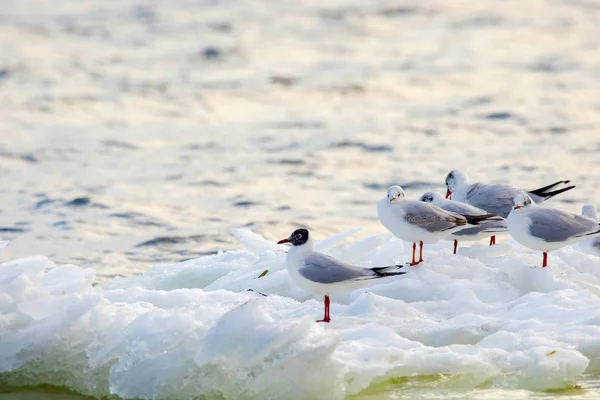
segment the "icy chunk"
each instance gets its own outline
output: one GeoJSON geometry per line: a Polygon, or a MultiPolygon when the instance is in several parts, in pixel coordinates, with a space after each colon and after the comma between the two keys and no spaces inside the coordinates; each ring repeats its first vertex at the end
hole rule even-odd
{"type": "MultiPolygon", "coordinates": [[[[7,385],[51,384],[98,397],[116,395],[125,398],[155,399],[162,398],[319,398],[340,399],[391,378],[441,374],[454,376],[463,388],[488,384],[507,389],[549,390],[572,386],[583,374],[600,374],[600,259],[570,247],[550,254],[550,268],[539,268],[541,257],[511,242],[493,247],[462,247],[459,255],[452,255],[447,242],[426,247],[426,262],[416,267],[404,266],[408,274],[373,281],[368,287],[332,297],[330,325],[313,322],[323,314],[323,299],[292,285],[285,267],[285,249],[245,229],[236,232],[246,249],[222,253],[177,264],[155,266],[142,274],[93,286],[94,271],[71,265],[56,265],[40,256],[0,264],[0,370],[7,385]]],[[[342,244],[352,231],[324,240],[321,246],[337,256],[366,266],[387,265],[409,260],[411,247],[386,234],[342,244]]]]}

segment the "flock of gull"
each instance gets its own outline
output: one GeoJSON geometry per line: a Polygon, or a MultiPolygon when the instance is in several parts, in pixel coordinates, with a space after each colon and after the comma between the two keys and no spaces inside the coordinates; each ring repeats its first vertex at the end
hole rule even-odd
{"type": "MultiPolygon", "coordinates": [[[[532,191],[524,191],[506,184],[470,183],[468,177],[460,171],[452,170],[445,179],[447,196],[433,192],[424,193],[419,200],[408,199],[400,186],[394,185],[388,189],[386,198],[380,199],[377,205],[378,216],[383,226],[401,240],[412,243],[412,260],[407,265],[415,266],[423,262],[423,246],[443,240],[453,240],[455,255],[459,241],[471,241],[490,238],[490,246],[495,244],[496,235],[508,233],[520,244],[543,254],[542,268],[547,266],[547,253],[587,238],[600,241],[600,230],[595,207],[588,205],[583,206],[583,216],[552,208],[541,207],[537,205],[576,186],[567,186],[571,181],[560,181],[532,191]],[[419,244],[419,256],[416,260],[417,244],[419,244]]],[[[323,319],[316,322],[330,322],[330,300],[329,295],[353,290],[364,286],[374,279],[405,274],[401,269],[405,265],[397,265],[373,268],[354,266],[313,250],[313,242],[310,232],[305,228],[295,230],[288,238],[281,240],[277,244],[288,243],[292,245],[286,256],[286,265],[292,281],[309,292],[323,295],[325,307],[323,319]]]]}

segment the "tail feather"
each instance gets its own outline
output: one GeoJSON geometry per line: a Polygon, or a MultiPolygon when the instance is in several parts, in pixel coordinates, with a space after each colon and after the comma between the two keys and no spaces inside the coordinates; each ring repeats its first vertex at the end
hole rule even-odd
{"type": "Polygon", "coordinates": [[[581,235],[576,236],[578,237],[580,237],[593,236],[600,235],[600,224],[598,225],[599,229],[596,231],[581,235]]]}
{"type": "Polygon", "coordinates": [[[563,181],[558,181],[549,185],[527,192],[538,196],[543,197],[546,192],[561,184],[565,184],[565,185],[570,183],[570,180],[567,180],[563,181]]]}
{"type": "Polygon", "coordinates": [[[571,183],[568,179],[565,181],[559,181],[547,186],[528,192],[530,196],[532,196],[534,201],[539,202],[547,200],[557,195],[572,189],[576,187],[573,185],[563,188],[555,190],[551,190],[558,186],[558,185],[571,183]]]}
{"type": "Polygon", "coordinates": [[[485,214],[481,215],[463,215],[466,219],[468,224],[473,225],[479,225],[480,223],[492,221],[501,221],[505,220],[501,217],[495,214],[485,214]]]}
{"type": "Polygon", "coordinates": [[[548,192],[541,196],[542,198],[543,196],[544,200],[547,200],[557,195],[572,189],[576,187],[573,185],[574,186],[569,186],[565,188],[550,192],[548,192]]]}
{"type": "Polygon", "coordinates": [[[400,271],[396,271],[399,269],[403,267],[405,265],[400,264],[399,265],[395,265],[380,267],[371,268],[372,271],[377,275],[373,278],[377,277],[381,277],[396,276],[406,274],[406,272],[400,271]]]}

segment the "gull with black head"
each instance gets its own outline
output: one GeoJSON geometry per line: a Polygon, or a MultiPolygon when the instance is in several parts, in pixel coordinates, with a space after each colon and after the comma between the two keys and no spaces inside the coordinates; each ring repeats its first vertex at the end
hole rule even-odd
{"type": "Polygon", "coordinates": [[[311,293],[324,295],[324,318],[316,322],[330,322],[330,300],[329,295],[351,291],[365,286],[376,279],[406,274],[399,270],[403,265],[396,265],[372,268],[364,268],[343,262],[325,254],[314,251],[312,236],[307,229],[301,228],[295,230],[288,238],[280,240],[278,244],[290,243],[292,246],[289,250],[286,257],[286,264],[291,280],[300,287],[311,293]]]}

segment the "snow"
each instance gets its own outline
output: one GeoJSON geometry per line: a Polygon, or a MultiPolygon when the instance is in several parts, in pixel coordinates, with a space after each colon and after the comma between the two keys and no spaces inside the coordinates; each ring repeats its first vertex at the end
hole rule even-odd
{"type": "MultiPolygon", "coordinates": [[[[332,324],[314,323],[322,314],[322,299],[291,285],[285,267],[285,248],[242,228],[234,232],[245,250],[229,251],[176,264],[155,266],[141,275],[117,279],[94,286],[95,271],[71,265],[57,265],[43,257],[29,257],[0,265],[0,372],[8,385],[52,384],[95,396],[117,395],[124,398],[192,398],[200,396],[227,398],[295,399],[316,398],[340,399],[391,378],[444,374],[460,377],[462,386],[475,387],[485,384],[508,389],[551,390],[572,386],[585,374],[600,374],[600,259],[571,246],[550,254],[549,268],[539,268],[541,256],[511,241],[493,246],[462,247],[455,256],[448,241],[425,247],[425,264],[409,268],[406,275],[380,280],[363,289],[332,297],[332,324]]],[[[408,261],[408,247],[387,233],[351,243],[349,239],[354,230],[317,242],[318,249],[366,267],[408,261]]]]}

